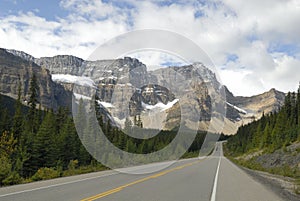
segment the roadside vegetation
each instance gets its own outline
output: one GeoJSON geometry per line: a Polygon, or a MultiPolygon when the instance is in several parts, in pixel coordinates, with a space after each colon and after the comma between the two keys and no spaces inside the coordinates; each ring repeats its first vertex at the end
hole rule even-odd
{"type": "Polygon", "coordinates": [[[293,92],[290,92],[286,95],[285,102],[281,109],[275,113],[272,113],[267,115],[263,115],[261,119],[240,127],[236,135],[230,137],[225,145],[224,149],[226,156],[234,162],[245,167],[257,170],[265,171],[270,173],[296,178],[295,187],[295,192],[300,193],[300,187],[299,183],[300,177],[300,85],[297,93],[293,92]]]}

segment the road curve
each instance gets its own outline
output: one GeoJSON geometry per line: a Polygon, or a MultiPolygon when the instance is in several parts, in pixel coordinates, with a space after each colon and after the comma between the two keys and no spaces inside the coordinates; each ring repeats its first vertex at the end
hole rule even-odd
{"type": "MultiPolygon", "coordinates": [[[[51,201],[55,200],[70,201],[78,200],[83,201],[99,200],[104,201],[217,201],[278,201],[282,200],[260,183],[256,182],[243,171],[227,159],[223,157],[222,144],[217,142],[213,155],[201,159],[197,158],[178,161],[171,166],[161,171],[155,173],[138,175],[126,174],[115,171],[105,171],[101,172],[56,179],[15,186],[0,188],[0,201],[51,201]]],[[[149,168],[162,165],[158,163],[149,165],[144,167],[131,167],[134,171],[138,168],[149,168]]]]}

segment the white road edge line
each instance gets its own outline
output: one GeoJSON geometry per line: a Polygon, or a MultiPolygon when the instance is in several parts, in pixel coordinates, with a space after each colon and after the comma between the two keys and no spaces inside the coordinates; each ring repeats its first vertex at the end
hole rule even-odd
{"type": "Polygon", "coordinates": [[[220,156],[217,169],[214,181],[214,184],[212,193],[211,197],[211,201],[216,201],[216,194],[218,179],[220,165],[221,159],[221,158],[220,156]]]}
{"type": "Polygon", "coordinates": [[[20,191],[15,192],[6,194],[0,195],[0,199],[2,197],[6,197],[9,196],[23,193],[30,192],[34,191],[39,190],[55,187],[65,185],[79,182],[89,180],[95,179],[103,177],[105,177],[115,175],[120,173],[118,172],[114,172],[116,173],[106,174],[108,175],[103,175],[95,177],[88,178],[72,181],[67,182],[63,183],[55,184],[47,186],[40,187],[26,190],[20,191]]]}

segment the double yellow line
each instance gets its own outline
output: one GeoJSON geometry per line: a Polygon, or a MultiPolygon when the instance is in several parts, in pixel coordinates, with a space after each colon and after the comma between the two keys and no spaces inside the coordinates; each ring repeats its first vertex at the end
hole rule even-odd
{"type": "Polygon", "coordinates": [[[179,170],[184,168],[195,164],[199,162],[200,161],[196,161],[184,165],[173,168],[169,170],[166,170],[156,174],[140,179],[124,185],[118,187],[104,192],[87,198],[80,200],[83,201],[94,201],[94,200],[102,198],[120,191],[128,187],[145,181],[159,177],[174,171],[179,170]]]}

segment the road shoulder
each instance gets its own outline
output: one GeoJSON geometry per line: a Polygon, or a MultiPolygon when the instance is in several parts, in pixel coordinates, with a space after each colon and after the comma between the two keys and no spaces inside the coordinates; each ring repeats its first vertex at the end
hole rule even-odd
{"type": "Polygon", "coordinates": [[[236,164],[238,166],[245,172],[253,178],[253,179],[267,187],[269,189],[280,197],[285,200],[293,201],[297,201],[300,200],[300,195],[295,194],[294,191],[294,179],[292,178],[282,176],[278,175],[274,175],[269,173],[250,169],[241,166],[236,164]]]}

